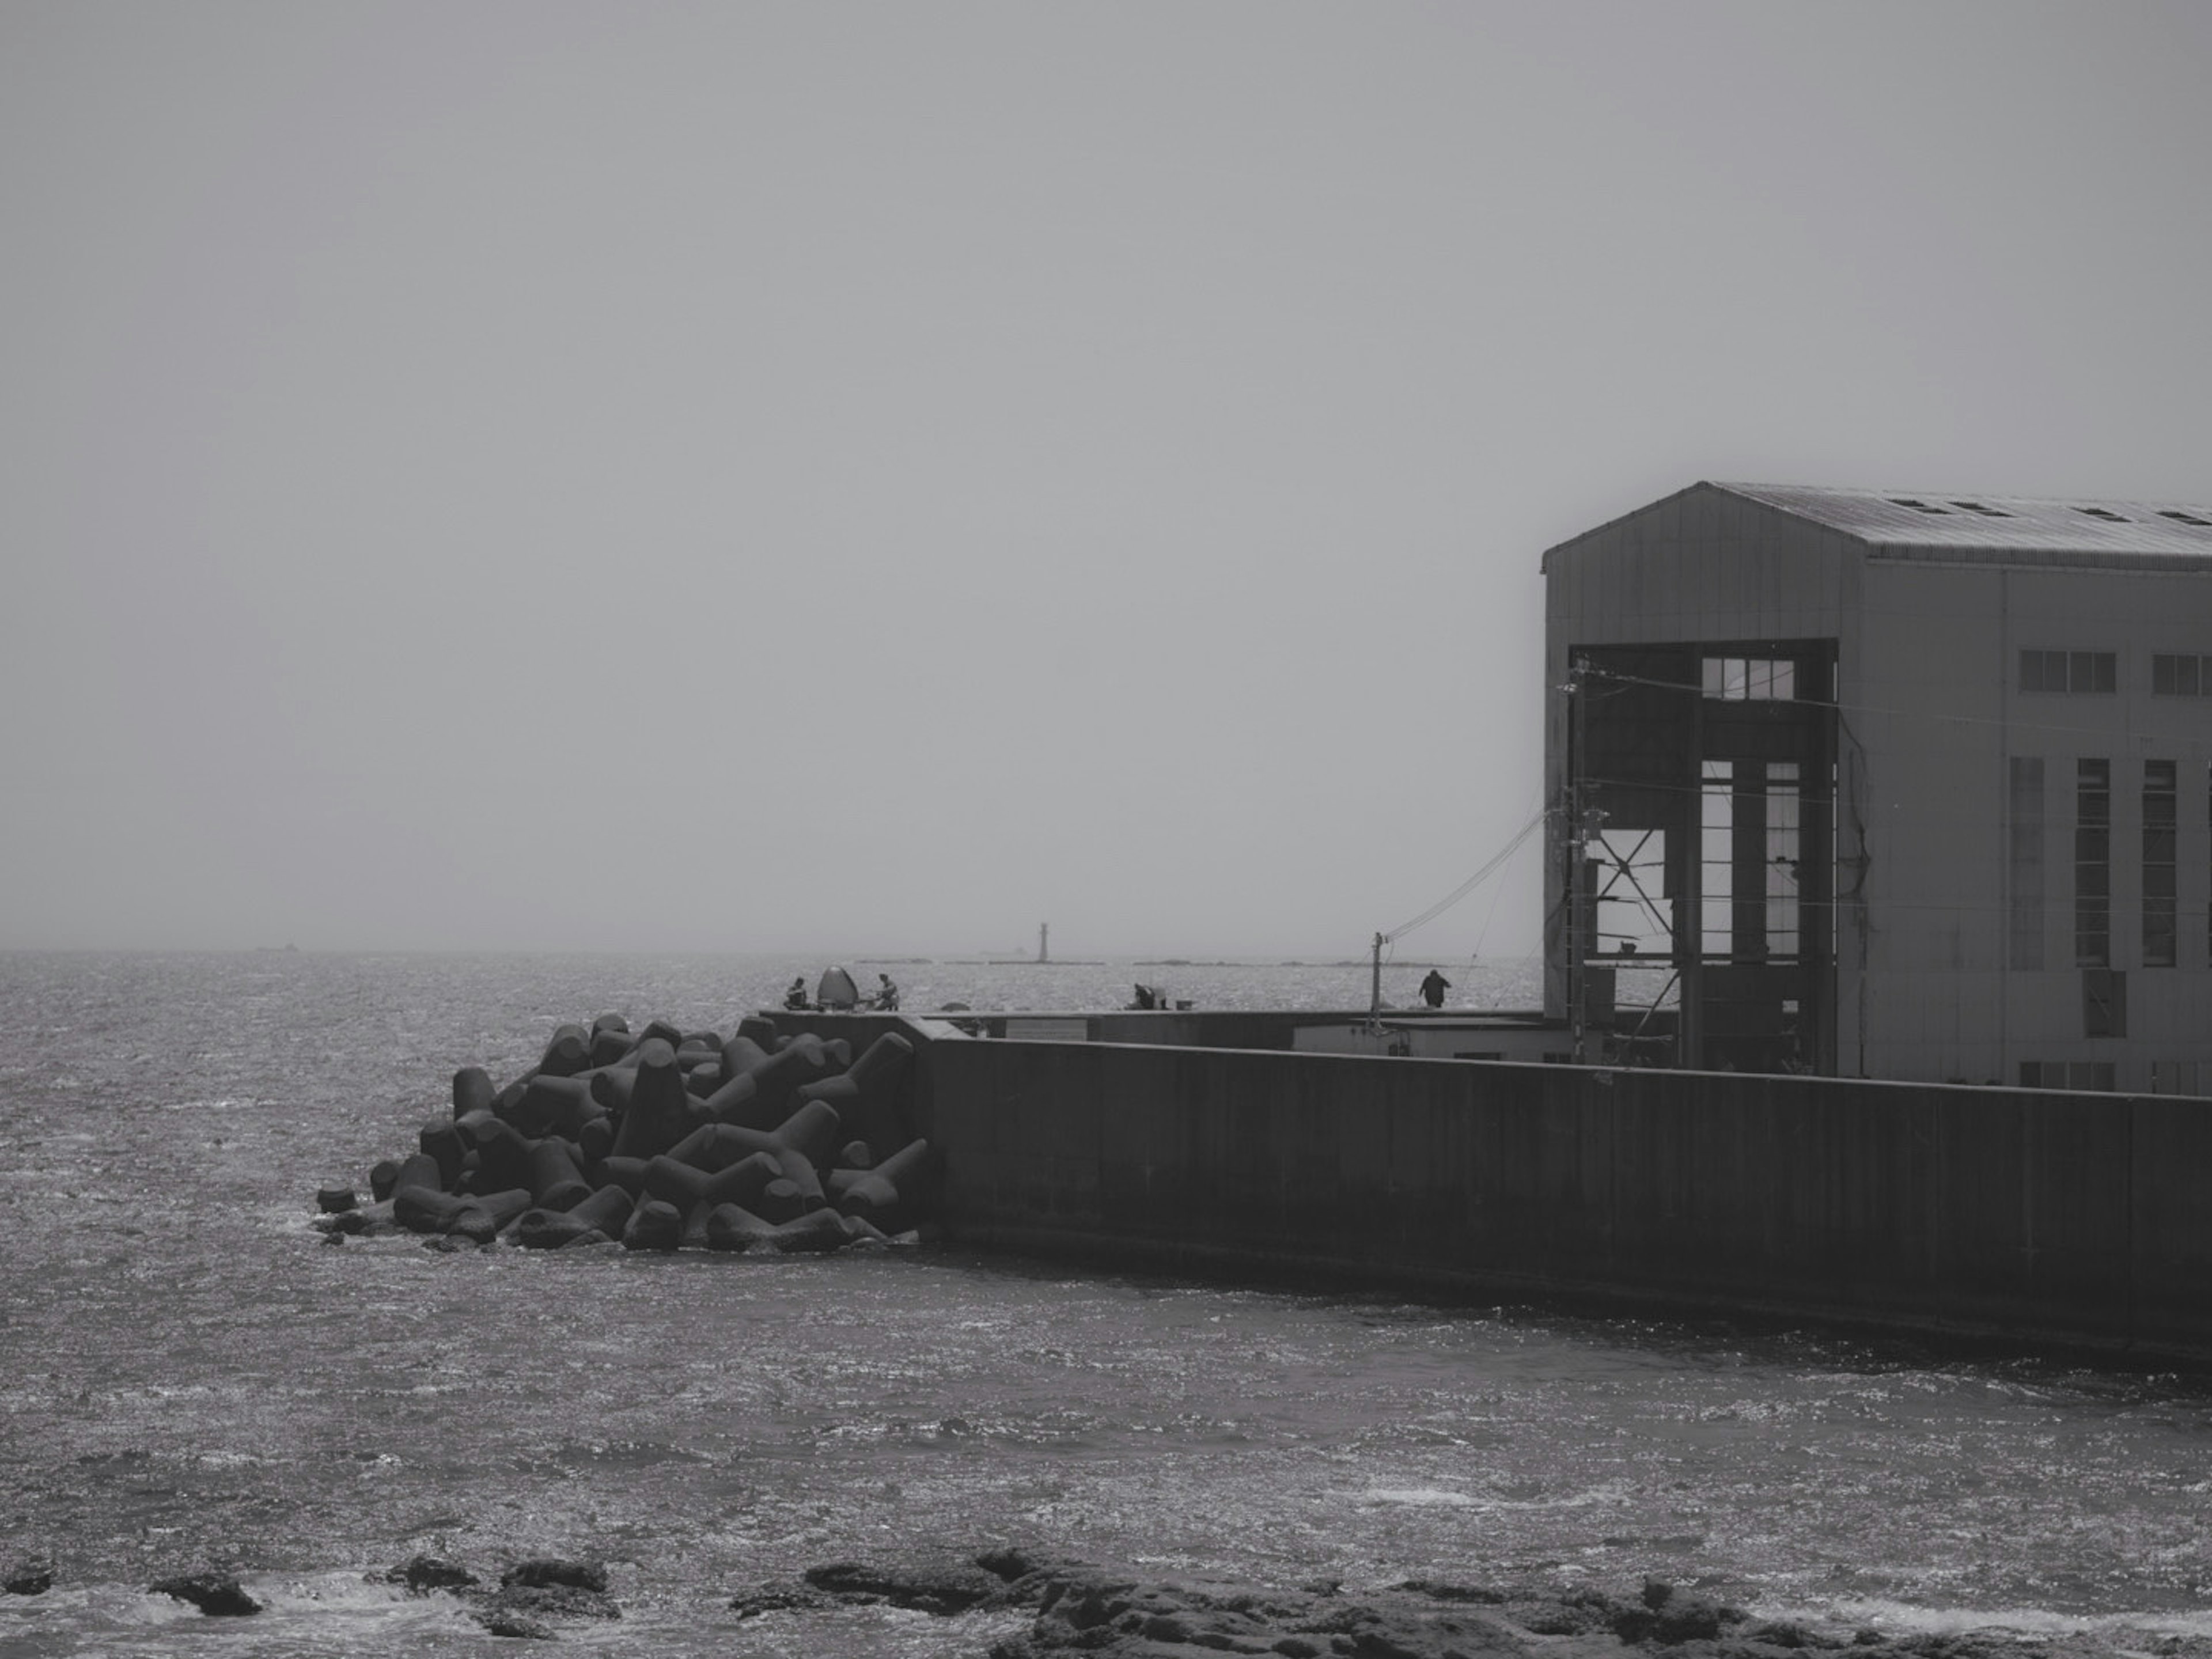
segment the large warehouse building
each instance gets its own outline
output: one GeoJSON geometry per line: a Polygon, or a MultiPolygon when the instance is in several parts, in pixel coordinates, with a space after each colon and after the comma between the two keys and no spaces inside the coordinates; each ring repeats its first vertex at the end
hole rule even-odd
{"type": "Polygon", "coordinates": [[[1913,495],[1826,489],[1700,483],[1548,550],[1547,770],[1561,830],[1547,864],[1547,1013],[1572,1025],[1584,1058],[1638,1058],[1685,1066],[2212,1094],[2212,508],[2096,500],[1913,495]]]}

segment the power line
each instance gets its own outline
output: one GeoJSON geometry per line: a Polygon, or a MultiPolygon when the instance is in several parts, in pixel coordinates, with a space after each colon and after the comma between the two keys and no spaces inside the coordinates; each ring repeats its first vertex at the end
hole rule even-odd
{"type": "Polygon", "coordinates": [[[1540,809],[1497,854],[1448,895],[1412,919],[1382,935],[1385,943],[1395,944],[1399,938],[1428,922],[1458,903],[1505,863],[1543,823],[1547,815],[1540,809]]]}

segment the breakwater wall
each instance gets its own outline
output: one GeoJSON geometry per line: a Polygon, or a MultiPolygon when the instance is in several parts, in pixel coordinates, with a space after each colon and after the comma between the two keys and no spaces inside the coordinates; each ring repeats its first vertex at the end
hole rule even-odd
{"type": "Polygon", "coordinates": [[[921,1058],[916,1111],[945,1162],[938,1213],[951,1235],[977,1244],[1135,1267],[1329,1279],[1474,1297],[1569,1297],[1682,1312],[1778,1315],[1895,1331],[1943,1332],[2212,1364],[2212,1102],[1778,1077],[951,1037],[930,1042],[921,1058]]]}

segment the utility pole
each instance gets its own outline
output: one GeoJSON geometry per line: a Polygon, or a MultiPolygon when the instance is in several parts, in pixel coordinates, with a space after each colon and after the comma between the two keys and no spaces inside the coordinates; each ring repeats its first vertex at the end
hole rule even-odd
{"type": "Polygon", "coordinates": [[[1048,961],[1048,923],[1040,923],[1037,961],[1041,963],[1048,961]]]}
{"type": "Polygon", "coordinates": [[[1587,831],[1583,781],[1586,732],[1586,658],[1576,658],[1567,684],[1571,729],[1568,757],[1565,849],[1568,912],[1567,963],[1569,977],[1571,1060],[1577,1066],[1585,1062],[1585,1033],[1588,1009],[1585,933],[1586,918],[1585,838],[1587,831]]]}
{"type": "Polygon", "coordinates": [[[1386,937],[1378,931],[1373,935],[1371,967],[1370,1006],[1369,1025],[1370,1034],[1379,1033],[1381,1028],[1380,967],[1381,952],[1386,937]]]}

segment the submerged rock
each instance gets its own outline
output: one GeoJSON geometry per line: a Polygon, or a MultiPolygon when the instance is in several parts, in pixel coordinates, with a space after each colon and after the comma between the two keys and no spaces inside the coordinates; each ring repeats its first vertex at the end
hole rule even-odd
{"type": "Polygon", "coordinates": [[[533,1558],[517,1563],[502,1575],[503,1588],[523,1587],[536,1589],[565,1587],[605,1594],[609,1583],[605,1566],[599,1563],[557,1558],[533,1558]]]}
{"type": "Polygon", "coordinates": [[[11,1595],[27,1596],[41,1595],[52,1587],[55,1574],[52,1563],[38,1558],[27,1558],[11,1562],[3,1569],[0,1569],[0,1590],[11,1595]]]}
{"type": "Polygon", "coordinates": [[[244,1590],[236,1577],[214,1574],[181,1576],[156,1582],[150,1589],[198,1606],[204,1613],[215,1616],[243,1616],[259,1613],[264,1607],[244,1590]]]}
{"type": "Polygon", "coordinates": [[[404,1584],[410,1590],[417,1593],[473,1587],[479,1582],[477,1576],[459,1564],[429,1554],[418,1554],[405,1563],[391,1569],[385,1576],[387,1582],[404,1584]]]}

